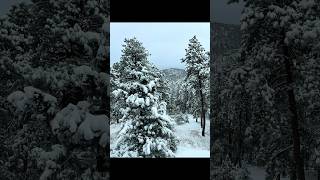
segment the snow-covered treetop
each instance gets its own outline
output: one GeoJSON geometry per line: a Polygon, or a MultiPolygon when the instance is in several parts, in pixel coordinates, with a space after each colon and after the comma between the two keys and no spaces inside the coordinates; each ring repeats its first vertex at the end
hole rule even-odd
{"type": "Polygon", "coordinates": [[[146,64],[148,59],[147,59],[149,55],[148,51],[145,48],[141,42],[139,42],[135,37],[131,39],[126,39],[124,40],[125,44],[124,43],[122,53],[121,59],[122,63],[126,63],[129,65],[141,66],[142,64],[146,64]]]}
{"type": "Polygon", "coordinates": [[[194,37],[189,40],[188,48],[186,49],[186,53],[185,58],[181,59],[182,63],[186,63],[186,67],[187,77],[188,79],[191,75],[195,75],[200,77],[203,78],[207,77],[209,72],[209,56],[205,49],[198,40],[195,35],[194,37]]]}

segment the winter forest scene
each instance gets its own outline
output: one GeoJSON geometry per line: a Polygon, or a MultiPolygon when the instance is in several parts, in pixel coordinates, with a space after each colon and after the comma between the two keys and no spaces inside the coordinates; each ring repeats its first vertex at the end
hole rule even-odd
{"type": "Polygon", "coordinates": [[[58,180],[62,179],[89,180],[109,179],[109,100],[108,96],[109,78],[109,1],[105,0],[26,0],[15,1],[1,0],[0,35],[0,180],[58,180]]]}
{"type": "Polygon", "coordinates": [[[210,141],[209,94],[209,36],[210,30],[209,23],[111,23],[110,30],[111,34],[110,38],[111,82],[110,88],[111,106],[110,129],[110,157],[153,158],[194,157],[210,157],[209,145],[210,141]]]}
{"type": "Polygon", "coordinates": [[[211,175],[211,180],[320,180],[320,25],[320,0],[285,0],[281,1],[273,0],[264,1],[244,0],[223,0],[212,3],[211,36],[211,100],[211,175]]]}

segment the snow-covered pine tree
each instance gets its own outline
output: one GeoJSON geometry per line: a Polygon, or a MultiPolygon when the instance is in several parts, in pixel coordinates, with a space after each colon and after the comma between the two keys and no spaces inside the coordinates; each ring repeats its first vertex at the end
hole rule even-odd
{"type": "MultiPolygon", "coordinates": [[[[180,85],[177,89],[177,93],[175,101],[175,107],[176,107],[178,112],[185,114],[187,114],[188,113],[193,115],[193,116],[196,120],[197,123],[201,112],[201,104],[198,100],[197,92],[196,91],[190,83],[191,82],[187,79],[184,80],[184,81],[180,83],[180,85]]],[[[201,126],[202,128],[202,123],[201,126]]]]}
{"type": "Polygon", "coordinates": [[[317,165],[316,159],[311,158],[317,156],[316,152],[319,147],[319,143],[320,135],[319,131],[320,127],[320,122],[316,120],[320,117],[319,109],[320,107],[319,100],[320,76],[319,72],[320,64],[320,56],[319,52],[320,44],[320,1],[306,0],[297,0],[292,2],[292,4],[285,9],[286,15],[290,17],[288,21],[284,21],[291,24],[290,27],[285,26],[287,23],[283,24],[286,30],[285,42],[288,47],[290,56],[293,62],[292,69],[293,75],[295,82],[295,90],[297,103],[298,115],[303,121],[299,122],[303,128],[301,142],[303,149],[302,151],[305,164],[306,170],[310,169],[314,171],[318,170],[318,179],[320,179],[320,169],[317,165]],[[291,23],[294,19],[295,23],[291,23]]]}
{"type": "Polygon", "coordinates": [[[176,108],[176,112],[187,113],[188,113],[188,103],[190,98],[189,94],[193,93],[191,89],[188,89],[188,86],[186,82],[182,82],[177,88],[177,90],[174,98],[175,100],[174,104],[176,108]]]}
{"type": "Polygon", "coordinates": [[[32,36],[30,36],[29,27],[31,19],[31,8],[30,4],[25,3],[21,3],[17,5],[13,5],[6,16],[0,20],[0,37],[1,41],[0,46],[0,50],[3,54],[5,51],[7,56],[13,60],[19,59],[20,57],[31,49],[32,36]]]}
{"type": "MultiPolygon", "coordinates": [[[[4,121],[8,131],[6,138],[0,138],[2,155],[0,163],[1,177],[12,179],[67,179],[81,179],[86,178],[103,179],[107,178],[106,158],[108,154],[108,129],[107,106],[102,104],[107,101],[102,101],[107,95],[108,77],[105,72],[97,72],[93,63],[98,54],[98,47],[106,46],[104,42],[99,41],[102,24],[107,23],[109,1],[99,0],[72,1],[60,0],[56,1],[46,0],[33,0],[33,1],[13,7],[5,18],[0,20],[0,63],[1,68],[0,75],[6,83],[1,83],[1,88],[6,87],[6,91],[1,91],[1,107],[5,107],[6,121],[1,120],[1,125],[4,121]]],[[[108,32],[104,34],[105,42],[109,42],[108,32]]],[[[105,53],[102,58],[108,58],[105,53]]],[[[106,63],[109,59],[104,59],[106,63]]]]}
{"type": "Polygon", "coordinates": [[[201,110],[200,111],[200,116],[202,128],[202,136],[205,136],[205,118],[207,102],[206,103],[205,97],[207,92],[205,92],[206,89],[204,83],[205,83],[207,78],[209,78],[209,59],[208,55],[196,37],[195,35],[193,38],[189,40],[188,49],[186,49],[186,53],[185,58],[181,59],[183,63],[186,63],[186,67],[187,77],[186,79],[190,84],[196,91],[201,110]]]}
{"type": "Polygon", "coordinates": [[[96,61],[92,63],[94,63],[98,72],[110,72],[109,64],[110,54],[110,41],[108,37],[109,37],[110,33],[110,16],[105,22],[102,27],[102,31],[100,37],[99,48],[96,57],[96,61]]]}
{"type": "MultiPolygon", "coordinates": [[[[239,89],[235,90],[231,82],[230,75],[232,70],[240,66],[238,55],[238,51],[240,43],[240,26],[236,25],[217,23],[211,23],[211,42],[214,42],[211,46],[211,62],[210,81],[211,91],[210,91],[212,98],[210,98],[211,132],[211,137],[215,138],[210,138],[211,144],[211,165],[212,169],[218,169],[222,166],[222,162],[225,161],[227,156],[232,161],[231,165],[236,169],[236,166],[240,167],[239,162],[239,152],[244,152],[244,150],[235,147],[235,144],[240,144],[233,139],[241,140],[241,135],[239,138],[239,133],[241,128],[237,127],[241,124],[237,116],[234,111],[238,107],[235,107],[238,100],[232,96],[232,92],[240,94],[239,89]]],[[[241,147],[245,147],[244,142],[241,147]]],[[[239,110],[235,112],[239,113],[239,110]]],[[[247,158],[249,162],[251,160],[247,158]]],[[[217,173],[216,171],[212,173],[217,173]]]]}
{"type": "Polygon", "coordinates": [[[304,162],[308,159],[306,154],[310,153],[311,145],[317,143],[306,143],[310,140],[318,135],[311,135],[313,131],[307,119],[311,117],[314,119],[317,114],[312,108],[308,110],[308,107],[317,107],[316,103],[306,100],[308,95],[315,97],[313,92],[317,85],[319,80],[316,76],[316,70],[320,65],[314,60],[319,58],[319,53],[316,53],[319,42],[319,2],[310,0],[284,1],[256,1],[246,0],[245,7],[242,19],[243,40],[241,57],[242,69],[247,72],[243,72],[235,73],[241,76],[248,76],[244,79],[246,86],[246,91],[250,92],[253,101],[250,103],[253,108],[250,115],[253,122],[250,123],[256,134],[263,129],[267,131],[261,136],[254,136],[261,146],[258,157],[265,156],[262,158],[268,165],[268,173],[274,175],[277,173],[286,172],[299,179],[304,179],[304,162]],[[278,138],[271,140],[267,137],[276,137],[278,138]],[[306,64],[312,64],[312,68],[306,64]],[[291,157],[289,152],[293,152],[291,157]]]}
{"type": "Polygon", "coordinates": [[[160,71],[154,66],[154,71],[157,72],[159,79],[159,85],[157,89],[157,94],[159,101],[163,101],[167,103],[169,102],[169,90],[168,83],[166,79],[164,79],[164,76],[162,72],[160,71]]]}
{"type": "MultiPolygon", "coordinates": [[[[126,97],[122,94],[118,94],[116,90],[119,88],[119,82],[120,80],[123,76],[123,69],[126,64],[121,61],[113,64],[111,68],[111,92],[115,91],[113,92],[115,93],[111,93],[112,98],[111,99],[111,103],[113,107],[111,110],[111,115],[113,116],[112,121],[115,122],[119,123],[119,121],[122,117],[122,111],[124,111],[126,97]]],[[[159,81],[157,91],[155,95],[158,99],[160,103],[162,101],[166,102],[169,102],[169,88],[167,82],[164,78],[164,76],[160,70],[155,66],[151,64],[150,65],[151,70],[159,79],[159,81]]]]}
{"type": "Polygon", "coordinates": [[[159,78],[158,74],[148,60],[148,52],[136,38],[131,39],[125,39],[122,52],[123,53],[120,60],[118,70],[120,74],[117,89],[112,92],[116,95],[125,95],[125,105],[122,119],[126,121],[117,137],[116,146],[112,153],[116,156],[125,157],[173,157],[176,150],[176,145],[177,141],[173,131],[173,120],[166,115],[158,113],[158,106],[159,100],[156,94],[159,86],[159,78]]]}
{"type": "Polygon", "coordinates": [[[33,60],[33,64],[44,63],[48,65],[48,66],[60,63],[69,63],[76,64],[93,63],[98,50],[99,42],[99,34],[101,31],[102,24],[107,21],[107,1],[88,0],[84,1],[73,0],[69,1],[65,0],[59,0],[55,1],[47,0],[32,0],[32,19],[29,25],[29,31],[33,38],[32,46],[37,50],[32,51],[33,60]]]}
{"type": "Polygon", "coordinates": [[[290,115],[288,115],[288,109],[293,110],[289,108],[288,94],[284,87],[288,84],[286,79],[287,75],[283,57],[286,58],[282,51],[283,44],[279,29],[275,24],[278,24],[271,18],[273,12],[272,8],[273,4],[272,2],[257,3],[248,1],[242,19],[243,40],[242,45],[242,49],[240,61],[244,63],[240,69],[234,71],[236,76],[244,77],[239,82],[244,85],[246,91],[250,93],[251,101],[246,101],[252,106],[251,110],[245,112],[246,116],[251,118],[252,122],[247,122],[251,126],[253,138],[252,142],[256,141],[261,142],[257,152],[257,161],[267,166],[268,177],[273,178],[283,172],[289,172],[296,167],[291,167],[288,160],[290,155],[288,152],[280,153],[283,149],[292,150],[287,148],[291,146],[290,129],[290,115]],[[258,135],[262,130],[266,130],[262,135],[258,135]],[[271,139],[266,137],[279,137],[271,139]],[[251,112],[249,116],[248,112],[251,112]]]}
{"type": "Polygon", "coordinates": [[[119,123],[119,122],[122,117],[123,106],[124,108],[125,106],[125,95],[123,94],[111,93],[115,90],[118,89],[119,82],[119,78],[118,67],[120,66],[119,62],[115,62],[111,68],[110,73],[110,93],[110,104],[112,104],[111,112],[110,116],[110,123],[115,123],[113,122],[119,123]]]}

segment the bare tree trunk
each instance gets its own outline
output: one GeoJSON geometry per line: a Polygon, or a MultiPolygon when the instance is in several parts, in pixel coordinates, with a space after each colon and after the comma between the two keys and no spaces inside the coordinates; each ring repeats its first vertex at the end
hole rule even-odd
{"type": "Polygon", "coordinates": [[[202,89],[202,83],[200,78],[198,78],[199,80],[200,95],[201,107],[201,116],[202,132],[202,136],[205,136],[205,114],[204,101],[204,97],[202,89]]]}
{"type": "Polygon", "coordinates": [[[237,162],[240,168],[241,167],[242,167],[241,161],[242,157],[242,143],[243,145],[242,138],[243,140],[242,133],[242,128],[241,130],[242,124],[242,109],[240,109],[239,118],[239,123],[238,138],[238,147],[237,151],[238,151],[237,155],[238,153],[237,158],[237,162]]]}
{"type": "Polygon", "coordinates": [[[196,119],[195,117],[197,123],[198,121],[197,112],[195,115],[196,119]]]}
{"type": "MultiPolygon", "coordinates": [[[[300,142],[299,125],[297,109],[296,105],[296,101],[294,91],[292,85],[293,87],[292,61],[291,63],[290,60],[290,56],[288,47],[286,46],[284,40],[283,43],[283,53],[285,60],[285,64],[287,76],[287,81],[289,86],[287,91],[289,104],[289,110],[291,122],[292,137],[293,141],[293,147],[294,155],[293,153],[295,163],[295,167],[297,174],[298,180],[305,180],[304,164],[303,159],[301,156],[301,152],[300,148],[301,144],[300,142]]],[[[284,31],[283,33],[283,37],[285,37],[284,31]]]]}
{"type": "Polygon", "coordinates": [[[106,149],[102,147],[99,145],[98,144],[97,155],[96,167],[98,171],[99,172],[104,174],[109,171],[109,166],[108,168],[109,163],[107,159],[108,157],[107,158],[107,153],[106,149]]]}
{"type": "Polygon", "coordinates": [[[205,113],[203,113],[203,120],[204,118],[203,123],[202,136],[205,136],[205,113]]]}

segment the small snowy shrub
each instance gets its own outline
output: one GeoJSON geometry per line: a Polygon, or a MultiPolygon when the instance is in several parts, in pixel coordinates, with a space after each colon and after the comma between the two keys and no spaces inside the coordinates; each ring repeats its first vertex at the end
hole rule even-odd
{"type": "Polygon", "coordinates": [[[178,114],[175,118],[176,123],[179,125],[186,124],[184,123],[189,123],[188,116],[184,114],[180,113],[181,114],[178,114]]]}

